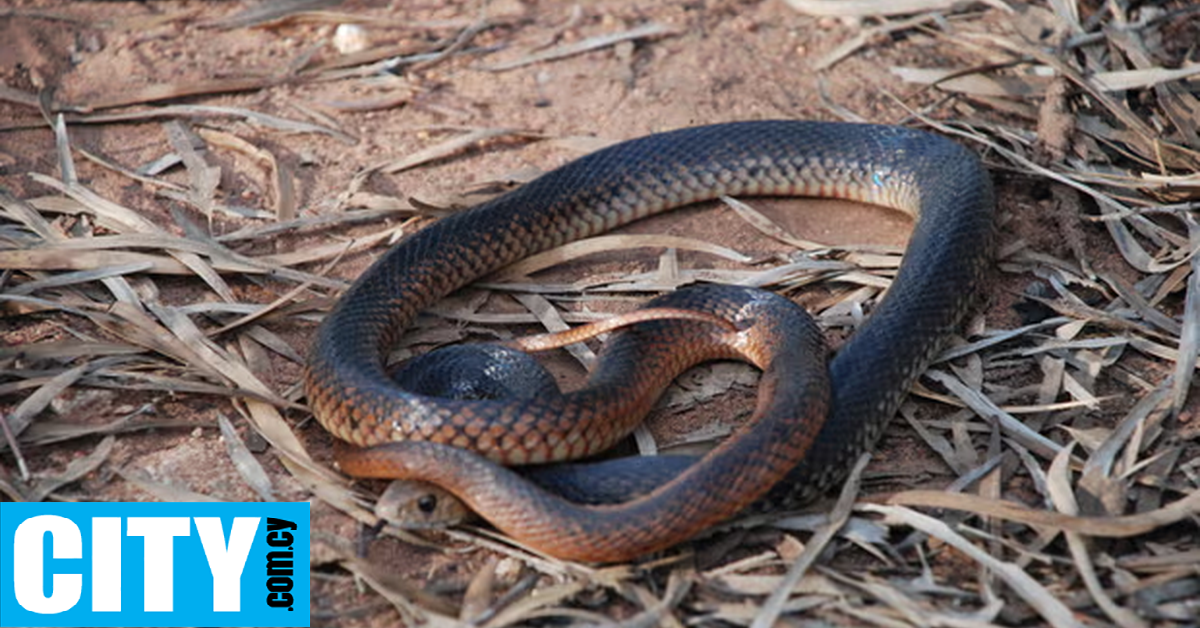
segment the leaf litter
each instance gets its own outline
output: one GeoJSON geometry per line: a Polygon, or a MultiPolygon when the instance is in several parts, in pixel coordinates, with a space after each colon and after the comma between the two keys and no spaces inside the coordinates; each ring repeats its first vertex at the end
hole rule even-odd
{"type": "MultiPolygon", "coordinates": [[[[375,192],[371,178],[536,142],[592,148],[588,140],[511,127],[458,127],[459,135],[397,158],[369,160],[319,212],[300,204],[293,169],[269,140],[270,133],[317,134],[355,142],[336,120],[300,121],[243,107],[165,103],[185,97],[271,90],[283,84],[355,86],[389,67],[504,72],[528,65],[550,67],[566,58],[635,40],[645,48],[668,45],[681,31],[656,21],[568,43],[521,47],[519,19],[462,15],[436,23],[381,22],[380,28],[440,30],[431,43],[382,46],[331,61],[304,56],[275,77],[168,85],[70,104],[5,87],[0,99],[50,117],[60,173],[28,172],[51,195],[19,197],[0,190],[0,307],[8,330],[29,326],[33,341],[1,351],[4,444],[19,473],[0,467],[0,490],[10,499],[82,499],[76,485],[101,472],[164,500],[212,498],[153,478],[113,453],[116,442],[172,422],[145,420],[132,406],[117,420],[72,425],[49,419],[63,393],[112,390],[164,398],[217,395],[236,420],[219,413],[214,423],[249,494],[263,499],[310,498],[388,536],[431,545],[451,557],[490,557],[459,596],[437,593],[437,580],[415,581],[346,542],[331,543],[325,560],[377,593],[405,624],[498,626],[544,622],[647,625],[723,624],[765,626],[814,618],[837,623],[884,625],[1193,625],[1200,612],[1197,536],[1200,489],[1195,405],[1189,402],[1200,333],[1199,231],[1189,211],[1200,203],[1195,60],[1170,68],[1162,28],[1197,16],[1186,2],[1129,10],[1114,2],[1082,19],[1083,4],[1057,1],[1014,8],[997,1],[971,11],[937,2],[788,2],[795,11],[842,18],[848,42],[814,64],[820,71],[920,34],[957,51],[961,67],[895,65],[888,69],[941,103],[936,118],[896,97],[910,124],[930,126],[978,149],[992,169],[1010,180],[1053,182],[1066,233],[1098,223],[1129,268],[1118,273],[1080,242],[1065,260],[1024,239],[1002,241],[996,272],[1024,283],[1015,299],[1035,312],[1028,324],[994,327],[981,315],[941,358],[901,410],[902,419],[957,477],[940,490],[902,488],[921,478],[857,472],[833,510],[815,509],[808,524],[791,512],[730,522],[702,540],[634,565],[596,568],[538,555],[485,528],[453,529],[422,542],[376,518],[369,489],[350,482],[312,453],[297,390],[268,377],[270,353],[295,364],[304,353],[275,332],[323,313],[347,282],[325,275],[335,261],[391,242],[455,207],[437,207],[375,192]],[[140,121],[163,121],[162,152],[183,166],[184,177],[161,178],[73,144],[71,127],[140,121]],[[208,224],[192,224],[179,212],[169,228],[94,190],[75,173],[76,156],[196,211],[208,224]],[[243,174],[265,191],[241,212],[228,169],[230,152],[255,166],[243,174]],[[204,296],[181,304],[164,295],[164,282],[186,282],[204,296]],[[82,454],[68,465],[48,464],[43,452],[52,442],[82,454]],[[316,237],[310,246],[280,249],[273,239],[282,233],[316,237]],[[70,342],[37,326],[32,312],[46,312],[70,342]],[[215,223],[237,227],[213,234],[215,223]]],[[[762,258],[698,238],[619,233],[545,252],[470,288],[479,298],[447,301],[433,310],[442,319],[501,325],[534,323],[552,331],[628,309],[645,295],[703,280],[766,287],[790,294],[817,285],[819,294],[804,296],[833,335],[852,333],[890,283],[897,256],[885,247],[825,244],[796,236],[744,199],[729,199],[733,214],[791,250],[762,258]],[[589,258],[637,249],[667,251],[638,271],[589,272],[589,258]],[[570,282],[542,277],[562,265],[586,270],[570,282]]],[[[752,373],[715,364],[703,385],[669,394],[669,414],[699,411],[728,393],[745,396],[752,373]]],[[[269,28],[293,22],[348,23],[353,15],[270,2],[263,10],[206,22],[211,29],[269,28]]],[[[423,316],[414,335],[433,346],[471,333],[437,334],[438,319],[423,316]]],[[[47,124],[32,120],[0,123],[0,133],[47,124]]],[[[587,368],[595,346],[578,345],[574,357],[587,368]]],[[[727,433],[719,425],[700,430],[700,442],[727,433]]],[[[392,106],[412,106],[422,97],[416,88],[392,106]]],[[[584,21],[577,7],[559,35],[584,21]]]]}

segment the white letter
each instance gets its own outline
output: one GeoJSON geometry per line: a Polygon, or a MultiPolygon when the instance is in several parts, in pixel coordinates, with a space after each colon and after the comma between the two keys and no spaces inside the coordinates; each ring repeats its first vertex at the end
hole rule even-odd
{"type": "Polygon", "coordinates": [[[65,574],[55,573],[52,577],[52,589],[50,598],[44,595],[43,541],[45,532],[51,533],[52,555],[54,559],[82,559],[82,538],[78,528],[71,520],[55,515],[40,515],[26,520],[19,524],[14,533],[13,562],[14,568],[13,579],[15,596],[18,603],[28,611],[41,614],[57,614],[71,609],[80,599],[82,588],[82,574],[65,574]]]}
{"type": "Polygon", "coordinates": [[[121,578],[122,558],[121,549],[122,539],[120,518],[106,517],[94,517],[92,523],[92,610],[96,612],[119,612],[121,608],[121,596],[122,586],[121,578]]]}
{"type": "Polygon", "coordinates": [[[260,518],[256,517],[235,517],[227,549],[220,517],[196,517],[194,521],[204,549],[213,578],[213,612],[240,612],[240,580],[254,537],[260,518]]]}
{"type": "Polygon", "coordinates": [[[129,517],[127,525],[127,536],[144,536],[144,611],[149,612],[171,612],[173,608],[173,540],[175,536],[190,536],[190,519],[185,517],[129,517]]]}

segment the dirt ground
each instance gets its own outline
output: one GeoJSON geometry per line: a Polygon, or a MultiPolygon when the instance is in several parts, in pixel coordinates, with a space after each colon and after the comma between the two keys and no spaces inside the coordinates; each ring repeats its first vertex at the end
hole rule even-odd
{"type": "MultiPolygon", "coordinates": [[[[41,117],[38,100],[77,121],[67,126],[79,182],[99,196],[133,210],[168,233],[208,239],[280,221],[376,211],[360,223],[305,226],[227,243],[242,255],[278,255],[351,245],[386,228],[397,236],[474,199],[465,192],[495,190],[560,165],[605,142],[698,124],[755,119],[844,119],[919,126],[913,112],[935,119],[989,120],[1046,133],[1054,130],[1010,111],[901,79],[894,67],[957,69],[999,63],[1001,54],[967,49],[943,33],[969,21],[974,31],[1019,32],[1039,5],[1008,13],[982,3],[948,15],[949,25],[877,34],[824,70],[813,66],[879,20],[804,15],[780,1],[603,2],[303,2],[278,16],[258,15],[249,2],[12,0],[0,10],[0,81],[13,92],[0,99],[0,188],[25,201],[61,194],[29,173],[63,177],[53,131],[41,117]],[[220,171],[207,206],[194,195],[196,178],[186,167],[147,168],[179,151],[167,126],[179,122],[204,162],[220,171]],[[658,32],[504,70],[502,63],[654,24],[658,32]],[[396,163],[469,130],[512,129],[406,168],[396,163]],[[129,121],[98,116],[168,105],[193,105],[207,108],[129,121]],[[246,109],[311,126],[260,124],[216,107],[246,109]]],[[[230,454],[216,422],[227,417],[266,471],[278,500],[313,500],[313,626],[378,626],[415,621],[408,602],[439,617],[471,618],[513,589],[526,594],[584,582],[550,607],[575,610],[484,619],[485,625],[583,623],[634,619],[652,623],[747,624],[742,607],[759,608],[765,595],[704,585],[650,615],[651,600],[666,597],[672,566],[638,565],[615,586],[598,586],[601,576],[509,557],[468,541],[434,535],[427,546],[370,534],[362,524],[313,494],[284,464],[229,397],[152,386],[142,391],[79,385],[69,389],[40,416],[53,425],[101,425],[137,412],[146,426],[119,434],[103,465],[58,490],[64,499],[147,500],[197,493],[224,500],[259,499],[230,454]],[[492,596],[467,591],[481,572],[495,573],[492,596]],[[405,604],[377,594],[381,587],[410,600],[405,604]]],[[[983,153],[997,183],[1001,255],[1022,249],[1088,267],[1133,286],[1144,277],[1124,261],[1093,205],[973,144],[983,153]]],[[[757,205],[795,235],[822,242],[902,246],[910,223],[888,212],[847,203],[770,200],[757,205]]],[[[10,413],[30,394],[27,372],[47,367],[19,358],[21,348],[78,337],[108,339],[94,323],[65,314],[9,310],[0,319],[3,347],[0,411],[10,413]]],[[[902,489],[946,487],[959,476],[905,420],[894,421],[864,475],[863,493],[876,501],[902,489]]],[[[1090,430],[1111,430],[1145,393],[1130,380],[1159,382],[1174,365],[1129,350],[1114,370],[1092,383],[1102,406],[1040,421],[1069,426],[1044,432],[1059,444],[1090,430]]],[[[796,250],[764,236],[724,206],[713,203],[642,221],[622,233],[668,233],[729,247],[756,259],[772,259],[796,250]]],[[[1028,323],[1037,304],[1022,295],[1047,280],[1032,265],[1009,260],[988,273],[968,331],[1013,329],[1028,323]]],[[[263,322],[286,347],[244,350],[254,375],[285,399],[301,404],[300,363],[319,318],[310,311],[263,322]]],[[[693,568],[702,572],[771,551],[785,558],[765,568],[776,577],[808,534],[765,527],[724,532],[694,544],[693,568]]],[[[754,387],[739,385],[713,400],[655,413],[653,433],[668,443],[693,430],[736,421],[753,407],[754,387]]],[[[661,267],[662,247],[605,253],[537,275],[546,284],[600,275],[646,273],[661,267]]],[[[853,613],[863,593],[856,589],[785,613],[784,625],[861,625],[878,622],[853,613]]],[[[100,435],[24,448],[33,472],[52,475],[99,446],[100,435]]],[[[223,300],[196,275],[153,275],[155,299],[174,308],[223,300]]],[[[352,280],[387,248],[382,237],[372,246],[315,259],[301,268],[337,280],[352,280]]],[[[1042,377],[1036,357],[989,362],[986,391],[1035,387],[1042,377]]],[[[235,302],[265,304],[288,295],[297,283],[231,272],[226,278],[235,302]]],[[[826,561],[836,570],[917,577],[881,553],[855,549],[850,542],[826,561]]],[[[280,409],[313,459],[329,463],[332,440],[299,405],[280,409]]],[[[940,387],[931,382],[905,412],[933,425],[959,415],[940,387]]],[[[978,576],[975,562],[945,550],[931,560],[933,582],[957,587],[978,576]]],[[[1170,425],[1183,467],[1198,454],[1194,391],[1170,425]]],[[[1043,576],[1093,626],[1108,620],[1082,597],[1083,585],[1061,574],[1043,576]]],[[[1158,533],[1156,542],[1185,553],[1199,546],[1196,515],[1158,533]]],[[[502,294],[468,290],[445,307],[486,304],[482,311],[516,313],[526,310],[502,294]]],[[[483,323],[431,321],[420,329],[426,345],[471,334],[483,323]]],[[[285,297],[323,310],[344,284],[334,282],[285,297]]],[[[792,295],[809,307],[834,304],[846,289],[824,285],[792,295]]],[[[1016,477],[1016,459],[1010,461],[1003,496],[1037,500],[1031,479],[1016,477]]],[[[1040,625],[1048,620],[1019,605],[988,620],[1003,625],[1040,625]]],[[[585,372],[575,360],[558,355],[548,362],[564,384],[579,382],[585,372]]],[[[974,439],[982,458],[990,456],[988,431],[950,430],[947,438],[974,439]]],[[[1193,13],[1163,32],[1185,42],[1199,33],[1193,13]]],[[[743,267],[683,250],[680,266],[743,267]]],[[[1183,316],[1184,292],[1177,290],[1159,304],[1167,316],[1183,316]]],[[[626,309],[635,299],[622,296],[587,303],[601,312],[626,309]]],[[[92,225],[69,212],[51,215],[66,232],[92,225]]],[[[0,479],[18,484],[15,461],[0,453],[0,479]]],[[[1196,62],[1194,40],[1163,48],[1196,62]]],[[[4,283],[45,275],[4,267],[4,283]]],[[[209,331],[228,321],[196,311],[197,323],[209,331]]],[[[95,281],[83,291],[92,299],[111,299],[95,281]]],[[[526,333],[536,327],[505,325],[490,333],[526,333]]],[[[1175,468],[1171,486],[1196,486],[1175,468]]],[[[1161,616],[1152,625],[1190,625],[1161,616]]],[[[1120,573],[1105,581],[1119,590],[1120,573]]],[[[1029,571],[1056,571],[1038,562],[1029,571]]]]}

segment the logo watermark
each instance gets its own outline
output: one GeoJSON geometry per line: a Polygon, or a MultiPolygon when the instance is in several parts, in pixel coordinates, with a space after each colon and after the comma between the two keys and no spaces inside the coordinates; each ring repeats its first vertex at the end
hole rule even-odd
{"type": "Polygon", "coordinates": [[[0,626],[232,626],[309,626],[309,503],[240,503],[0,503],[0,626]]]}

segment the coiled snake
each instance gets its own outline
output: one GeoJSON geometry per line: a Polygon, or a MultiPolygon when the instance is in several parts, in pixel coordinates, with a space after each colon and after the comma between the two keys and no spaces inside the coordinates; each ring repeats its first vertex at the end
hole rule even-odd
{"type": "MultiPolygon", "coordinates": [[[[756,121],[688,128],[624,142],[575,160],[507,194],[419,231],[386,253],[356,281],[318,329],[305,374],[305,391],[318,422],[337,437],[362,448],[392,443],[369,452],[350,473],[396,475],[442,483],[505,532],[535,548],[567,559],[621,561],[682,541],[760,497],[770,486],[742,481],[748,472],[784,478],[769,496],[785,504],[809,500],[842,479],[857,455],[873,445],[909,388],[941,348],[971,302],[973,287],[987,259],[994,221],[991,182],[976,156],[959,144],[925,132],[892,126],[792,121],[756,121]],[[719,497],[701,501],[664,487],[631,505],[582,508],[532,489],[519,477],[459,448],[469,448],[496,462],[529,463],[586,455],[612,444],[632,427],[617,420],[624,413],[649,409],[645,394],[565,395],[564,400],[455,401],[417,395],[398,388],[383,364],[388,350],[421,310],[460,287],[529,255],[676,207],[725,195],[809,196],[844,198],[898,209],[917,217],[903,263],[884,300],[828,364],[833,391],[827,420],[809,449],[804,442],[787,443],[770,453],[747,446],[743,457],[724,457],[698,492],[720,492],[719,497]],[[378,473],[370,467],[390,451],[402,451],[406,462],[387,461],[378,473]],[[614,416],[594,426],[586,420],[614,416]]],[[[816,398],[821,384],[787,378],[774,382],[767,398],[800,389],[800,399],[816,398]]],[[[806,428],[788,431],[802,441],[806,428]]]]}

